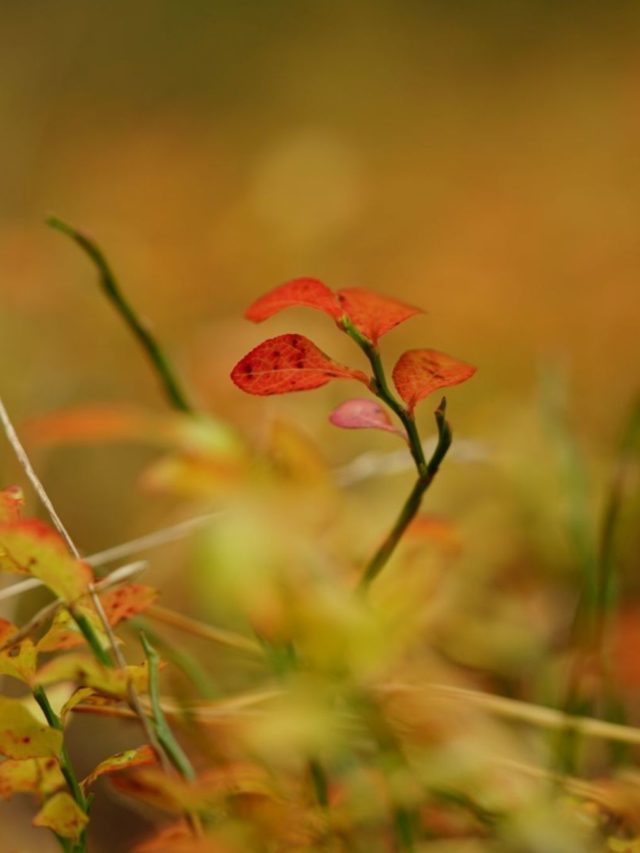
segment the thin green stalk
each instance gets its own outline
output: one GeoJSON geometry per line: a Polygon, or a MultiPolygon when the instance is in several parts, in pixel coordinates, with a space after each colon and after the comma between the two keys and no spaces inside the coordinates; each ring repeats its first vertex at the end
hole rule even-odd
{"type": "Polygon", "coordinates": [[[341,320],[342,326],[346,332],[355,342],[365,354],[371,366],[374,379],[372,390],[399,418],[406,430],[409,442],[410,451],[415,463],[419,476],[426,472],[427,464],[415,422],[412,416],[397,399],[391,390],[387,381],[380,355],[375,345],[358,331],[358,329],[344,316],[341,320]]]}
{"type": "Polygon", "coordinates": [[[371,583],[385,566],[409,525],[419,510],[422,500],[450,446],[452,438],[450,426],[445,418],[446,401],[443,397],[435,415],[438,432],[438,443],[431,458],[427,463],[414,417],[395,396],[389,386],[380,355],[375,345],[354,326],[347,317],[342,317],[340,323],[345,331],[365,354],[370,364],[373,375],[371,386],[372,392],[398,416],[406,431],[410,452],[416,466],[418,477],[389,534],[375,553],[366,567],[358,586],[358,592],[365,592],[371,583]]]}
{"type": "Polygon", "coordinates": [[[86,615],[73,609],[69,610],[73,618],[98,662],[107,667],[112,668],[114,664],[109,654],[103,647],[93,627],[87,618],[86,615]]]}
{"type": "MultiPolygon", "coordinates": [[[[67,749],[64,742],[58,757],[62,774],[66,781],[71,794],[78,806],[87,815],[89,811],[89,803],[83,792],[70,759],[67,749]]],[[[42,685],[38,685],[33,688],[32,695],[42,711],[50,727],[64,733],[64,727],[61,720],[52,707],[42,685]]],[[[77,843],[56,835],[64,850],[70,853],[83,853],[86,849],[86,837],[84,832],[77,843]]]]}
{"type": "Polygon", "coordinates": [[[615,607],[615,591],[616,573],[615,550],[620,516],[630,477],[633,459],[640,452],[640,396],[633,403],[623,428],[611,479],[608,496],[603,517],[599,553],[598,590],[598,609],[599,621],[597,629],[601,643],[604,638],[606,615],[615,607]]]}
{"type": "Polygon", "coordinates": [[[323,810],[329,807],[329,785],[326,773],[320,762],[316,757],[309,760],[309,771],[316,799],[319,805],[323,810]]]}
{"type": "Polygon", "coordinates": [[[159,658],[156,651],[142,631],[140,637],[147,660],[149,669],[149,696],[152,712],[152,718],[157,739],[173,765],[183,778],[192,782],[196,776],[195,772],[186,754],[175,738],[167,722],[161,707],[159,688],[159,658]]]}
{"type": "Polygon", "coordinates": [[[49,226],[67,235],[79,245],[96,266],[103,291],[146,352],[160,380],[167,398],[173,407],[187,414],[193,414],[194,410],[187,397],[166,355],[150,330],[124,296],[110,267],[103,253],[94,241],[70,225],[56,217],[50,216],[46,221],[49,226]]]}
{"type": "Polygon", "coordinates": [[[394,525],[386,538],[375,553],[368,564],[359,583],[358,590],[364,593],[373,581],[385,566],[411,522],[419,511],[424,494],[431,484],[450,446],[452,438],[450,427],[445,418],[446,401],[444,397],[435,413],[436,422],[438,427],[438,442],[435,450],[430,460],[426,463],[424,472],[419,475],[394,525]]]}

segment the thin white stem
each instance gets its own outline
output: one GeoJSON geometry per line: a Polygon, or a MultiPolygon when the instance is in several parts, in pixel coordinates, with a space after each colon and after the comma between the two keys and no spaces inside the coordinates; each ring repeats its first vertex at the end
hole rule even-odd
{"type": "Polygon", "coordinates": [[[172,541],[177,541],[206,526],[222,513],[209,513],[199,516],[193,517],[126,542],[101,551],[84,558],[84,561],[93,567],[98,567],[113,561],[121,559],[135,553],[162,545],[172,541]]]}
{"type": "Polygon", "coordinates": [[[1,397],[0,398],[0,421],[4,429],[7,439],[13,450],[15,455],[43,505],[46,509],[55,527],[63,538],[74,557],[80,560],[80,554],[74,542],[56,511],[31,463],[29,458],[13,426],[1,397]]]}
{"type": "MultiPolygon", "coordinates": [[[[1,398],[0,399],[0,421],[3,426],[8,440],[19,462],[59,533],[66,542],[70,552],[79,561],[82,557],[73,540],[56,511],[54,506],[35,471],[25,450],[21,443],[1,398]]],[[[142,707],[138,694],[131,679],[128,684],[128,698],[132,709],[139,718],[147,736],[163,765],[167,766],[167,757],[158,742],[153,729],[142,707]]],[[[126,662],[119,647],[113,630],[107,619],[94,584],[90,583],[88,587],[88,593],[99,617],[101,625],[109,641],[112,652],[119,667],[125,671],[126,662]]]]}

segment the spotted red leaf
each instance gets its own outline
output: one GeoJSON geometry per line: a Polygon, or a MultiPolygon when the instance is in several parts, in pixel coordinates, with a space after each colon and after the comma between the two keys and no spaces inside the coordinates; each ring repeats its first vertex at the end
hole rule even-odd
{"type": "Polygon", "coordinates": [[[333,291],[320,281],[312,278],[301,278],[290,281],[275,288],[254,302],[245,312],[245,317],[254,322],[260,322],[289,307],[302,306],[310,307],[324,312],[337,320],[342,312],[337,298],[333,291]]]}
{"type": "Polygon", "coordinates": [[[393,298],[384,296],[361,288],[346,288],[338,291],[338,298],[342,307],[342,313],[346,314],[353,325],[365,336],[375,344],[379,338],[404,321],[419,313],[423,313],[422,309],[407,304],[393,298]]]}
{"type": "Polygon", "coordinates": [[[376,401],[372,399],[362,399],[358,398],[347,401],[341,404],[330,414],[329,419],[331,423],[340,428],[350,429],[373,428],[395,433],[404,437],[404,433],[393,424],[386,410],[376,401]]]}
{"type": "Polygon", "coordinates": [[[393,370],[393,378],[396,388],[410,411],[414,409],[417,403],[434,391],[440,389],[464,382],[476,372],[476,368],[441,352],[429,349],[418,349],[405,352],[398,361],[393,370]]]}
{"type": "Polygon", "coordinates": [[[237,363],[231,374],[232,381],[245,392],[257,395],[271,395],[313,389],[324,385],[334,378],[355,379],[368,385],[368,380],[364,373],[335,362],[307,338],[298,334],[285,334],[265,341],[252,350],[237,363]]]}

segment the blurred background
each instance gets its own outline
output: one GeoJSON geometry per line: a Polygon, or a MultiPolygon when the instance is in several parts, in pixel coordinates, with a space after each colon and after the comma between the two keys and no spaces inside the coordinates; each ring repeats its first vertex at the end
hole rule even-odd
{"type": "MultiPolygon", "coordinates": [[[[327,319],[305,311],[286,313],[257,329],[241,319],[244,308],[263,291],[295,276],[316,276],[332,286],[363,286],[416,303],[429,312],[387,337],[382,348],[389,359],[407,347],[433,346],[479,366],[473,382],[449,394],[451,422],[475,462],[453,459],[447,491],[434,491],[435,506],[467,516],[471,538],[486,532],[485,563],[511,566],[529,546],[513,545],[515,514],[536,538],[544,556],[555,548],[565,496],[553,475],[540,401],[550,380],[566,414],[566,427],[584,459],[586,511],[597,513],[622,420],[640,383],[640,239],[640,9],[636,3],[548,2],[544,0],[351,0],[347,3],[238,0],[122,0],[0,3],[0,116],[0,388],[4,400],[28,440],[30,426],[47,413],[90,403],[127,403],[164,411],[154,376],[95,284],[95,272],[74,245],[43,224],[52,212],[93,236],[104,249],[131,300],[154,325],[200,405],[257,438],[267,418],[285,415],[317,442],[330,466],[344,466],[362,450],[389,448],[388,437],[341,434],[325,421],[330,407],[350,393],[341,382],[310,395],[265,400],[243,396],[227,379],[234,362],[268,334],[302,330],[338,359],[355,359],[327,319]]],[[[150,498],[136,483],[155,451],[136,443],[47,449],[26,440],[56,504],[84,551],[97,550],[161,524],[176,511],[170,498],[150,498]]],[[[5,445],[0,460],[4,482],[21,478],[5,445]]],[[[385,519],[384,490],[373,495],[385,519]]]]}

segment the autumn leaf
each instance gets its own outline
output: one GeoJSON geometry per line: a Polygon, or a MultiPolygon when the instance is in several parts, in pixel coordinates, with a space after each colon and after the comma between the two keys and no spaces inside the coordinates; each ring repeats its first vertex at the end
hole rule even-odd
{"type": "Polygon", "coordinates": [[[126,699],[128,692],[128,686],[130,681],[139,692],[148,692],[148,669],[146,662],[139,665],[130,665],[123,669],[108,668],[98,663],[92,656],[82,653],[72,652],[52,659],[38,670],[35,679],[38,684],[46,685],[64,681],[72,681],[81,686],[89,687],[99,693],[126,699]]]}
{"type": "Polygon", "coordinates": [[[35,518],[11,523],[0,523],[0,569],[10,572],[28,574],[37,578],[57,596],[68,602],[76,599],[87,591],[88,584],[92,581],[92,570],[84,563],[76,559],[69,553],[63,540],[52,528],[35,518]]]}
{"type": "Polygon", "coordinates": [[[0,754],[13,759],[44,758],[57,756],[62,748],[62,732],[51,728],[36,719],[20,700],[0,696],[0,754]]]}
{"type": "Polygon", "coordinates": [[[42,808],[35,817],[33,821],[34,826],[48,828],[63,838],[78,840],[87,826],[89,819],[87,814],[83,811],[69,794],[65,792],[59,792],[46,801],[42,808]]]}
{"type": "Polygon", "coordinates": [[[476,373],[476,368],[443,353],[429,349],[417,349],[405,352],[400,358],[393,369],[393,379],[397,390],[411,412],[420,401],[434,391],[464,382],[476,373]]]}
{"type": "MultiPolygon", "coordinates": [[[[37,660],[37,653],[33,643],[30,639],[24,639],[0,652],[0,674],[10,676],[29,684],[34,676],[37,660]]],[[[17,627],[7,620],[0,618],[0,647],[10,642],[12,637],[16,635],[18,631],[17,627]]]]}
{"type": "Polygon", "coordinates": [[[149,586],[137,583],[129,583],[109,590],[101,594],[100,598],[104,612],[110,625],[114,626],[122,621],[133,617],[147,609],[157,599],[158,591],[149,586]]]}
{"type": "MultiPolygon", "coordinates": [[[[79,628],[74,617],[67,609],[62,608],[57,611],[48,630],[37,643],[37,651],[42,652],[49,652],[69,649],[85,645],[86,638],[79,628]]],[[[95,612],[85,608],[75,607],[74,613],[83,615],[90,623],[96,636],[105,649],[108,645],[109,641],[105,634],[100,621],[95,612]]]]}
{"type": "Polygon", "coordinates": [[[81,687],[73,692],[64,704],[59,713],[59,717],[64,724],[70,712],[78,705],[92,700],[96,695],[93,688],[85,687],[81,687]]]}
{"type": "Polygon", "coordinates": [[[300,278],[285,283],[273,289],[254,302],[245,312],[245,317],[253,322],[261,322],[289,307],[305,306],[322,311],[337,320],[342,312],[339,302],[333,291],[320,281],[312,278],[300,278]]]}
{"type": "Polygon", "coordinates": [[[81,785],[85,789],[101,776],[124,770],[131,767],[153,764],[157,762],[157,758],[153,749],[150,745],[146,744],[140,747],[128,750],[115,754],[100,762],[90,774],[82,781],[81,785]]]}
{"type": "Polygon", "coordinates": [[[393,424],[387,411],[375,400],[364,398],[357,398],[345,402],[336,407],[329,417],[330,422],[339,428],[351,429],[373,428],[395,433],[405,438],[404,432],[393,424]]]}
{"type": "Polygon", "coordinates": [[[64,785],[65,781],[58,762],[53,756],[48,758],[34,758],[18,760],[14,759],[6,759],[0,763],[0,798],[7,799],[17,793],[30,792],[45,794],[51,793],[64,785]]]}
{"type": "Polygon", "coordinates": [[[323,386],[333,379],[355,379],[368,385],[368,380],[364,373],[335,362],[307,338],[298,334],[286,334],[268,340],[260,344],[240,360],[231,373],[232,380],[242,390],[255,395],[271,395],[312,389],[323,386]]]}
{"type": "Polygon", "coordinates": [[[398,300],[378,294],[363,288],[346,288],[338,291],[338,296],[343,312],[357,329],[374,344],[385,334],[399,324],[419,313],[423,313],[422,309],[407,304],[398,300]]]}
{"type": "Polygon", "coordinates": [[[11,523],[19,520],[21,513],[24,500],[22,489],[17,486],[10,486],[0,491],[0,523],[11,523]]]}

